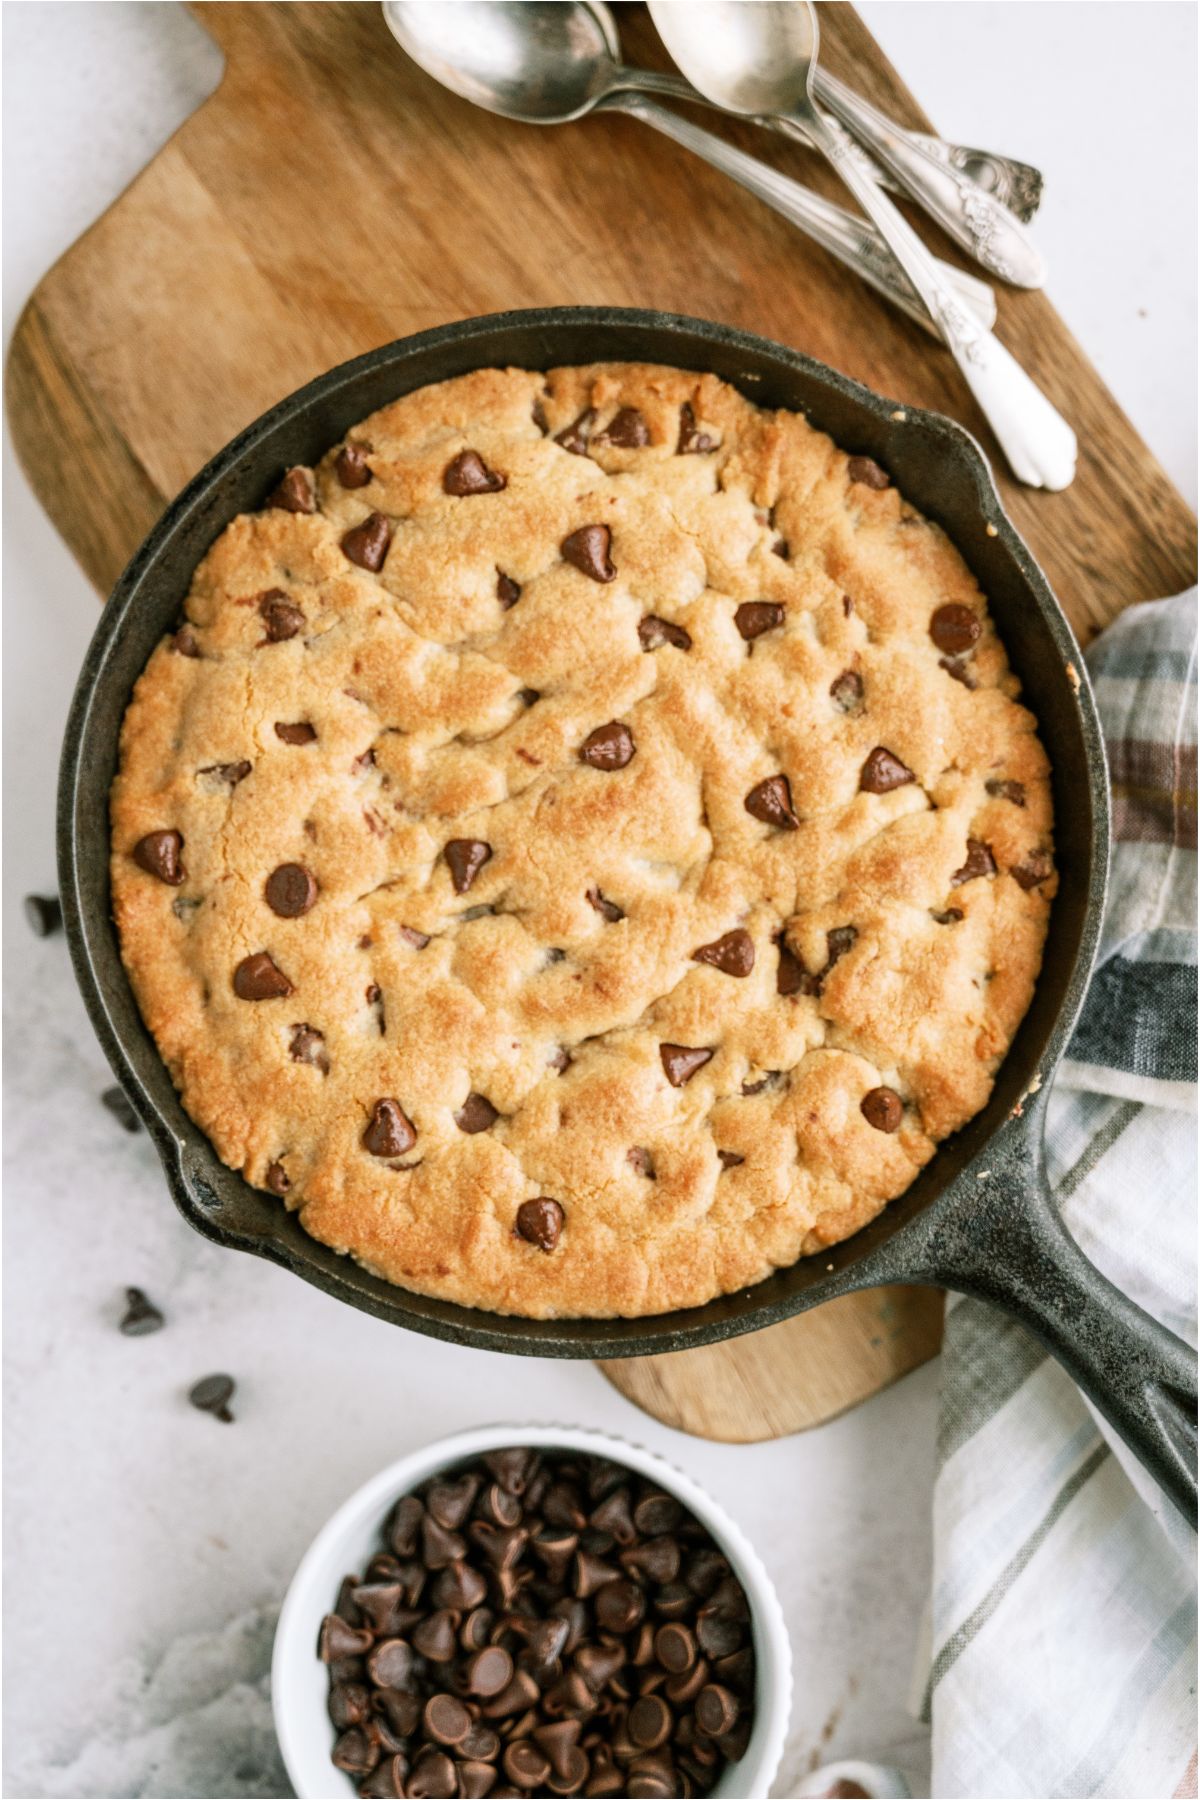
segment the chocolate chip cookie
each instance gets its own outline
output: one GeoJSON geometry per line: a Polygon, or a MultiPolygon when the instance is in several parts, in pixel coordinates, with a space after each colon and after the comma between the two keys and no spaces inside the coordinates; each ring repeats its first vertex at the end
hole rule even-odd
{"type": "Polygon", "coordinates": [[[760,410],[717,379],[660,367],[610,364],[540,373],[486,370],[410,394],[363,421],[314,468],[282,470],[261,511],[234,519],[197,569],[180,626],[152,654],[127,711],[112,798],[112,890],[124,958],[144,1016],[188,1108],[228,1164],[296,1210],[308,1232],[398,1284],[473,1306],[537,1317],[640,1315],[704,1303],[848,1236],[904,1191],[938,1143],[980,1110],[1033,990],[1055,883],[1047,760],[977,585],[944,533],[909,506],[879,463],[845,453],[795,414],[760,410]]]}

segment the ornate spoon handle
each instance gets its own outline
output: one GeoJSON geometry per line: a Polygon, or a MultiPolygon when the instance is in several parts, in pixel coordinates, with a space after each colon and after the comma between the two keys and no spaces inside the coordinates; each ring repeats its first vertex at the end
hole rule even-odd
{"type": "MultiPolygon", "coordinates": [[[[597,110],[621,110],[641,120],[714,166],[785,217],[933,335],[940,335],[926,308],[875,227],[643,95],[623,89],[606,96],[597,110]]],[[[987,326],[995,320],[995,297],[987,283],[939,261],[938,274],[973,316],[987,326]]]]}

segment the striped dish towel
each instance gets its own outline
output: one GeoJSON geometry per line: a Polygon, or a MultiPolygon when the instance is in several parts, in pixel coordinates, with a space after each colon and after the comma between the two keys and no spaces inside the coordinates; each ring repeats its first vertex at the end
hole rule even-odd
{"type": "MultiPolygon", "coordinates": [[[[940,1402],[932,1602],[916,1697],[932,1726],[933,1796],[1151,1797],[1196,1794],[1196,1539],[1046,1351],[1019,1325],[974,1299],[957,1297],[948,1305],[940,1402]]],[[[1111,1280],[1177,1333],[1195,1343],[1196,821],[1196,595],[1127,610],[1087,655],[1112,766],[1115,838],[1109,899],[1097,971],[1048,1108],[1047,1147],[1051,1179],[1071,1233],[1111,1280]]]]}

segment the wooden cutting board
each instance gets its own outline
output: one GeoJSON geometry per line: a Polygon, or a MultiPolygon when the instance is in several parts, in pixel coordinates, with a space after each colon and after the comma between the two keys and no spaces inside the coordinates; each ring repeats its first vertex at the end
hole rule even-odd
{"type": "MultiPolygon", "coordinates": [[[[375,4],[229,4],[193,8],[227,57],[222,85],[38,286],[18,324],[7,363],[7,407],[14,445],[42,502],[95,585],[105,592],[168,500],[222,444],[276,400],[332,365],[381,343],[453,319],[514,307],[577,303],[646,306],[725,320],[809,352],[894,398],[954,414],[1001,460],[949,356],[772,212],[633,120],[604,115],[549,131],[493,118],[435,87],[394,46],[375,4]]],[[[1175,591],[1195,580],[1195,520],[1042,295],[1000,292],[999,332],[1079,431],[1078,480],[1061,496],[1018,489],[999,471],[1005,501],[1085,641],[1125,604],[1175,591]]],[[[672,1357],[607,1365],[610,1379],[660,1418],[705,1435],[746,1441],[804,1428],[860,1400],[936,1352],[942,1297],[929,1290],[886,1290],[841,1300],[751,1339],[672,1357]]],[[[823,51],[830,67],[907,125],[930,127],[849,6],[823,5],[823,51]]],[[[836,180],[803,151],[749,127],[720,123],[723,135],[837,198],[836,180]]],[[[644,7],[618,8],[627,60],[667,66],[644,7]]],[[[923,222],[940,255],[958,253],[923,222]]]]}

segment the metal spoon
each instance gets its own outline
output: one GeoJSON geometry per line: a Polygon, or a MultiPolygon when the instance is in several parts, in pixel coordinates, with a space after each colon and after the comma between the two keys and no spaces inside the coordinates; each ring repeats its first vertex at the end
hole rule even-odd
{"type": "MultiPolygon", "coordinates": [[[[627,112],[701,157],[788,219],[926,329],[938,335],[925,306],[871,224],[656,103],[650,96],[661,88],[696,98],[679,78],[623,67],[614,52],[615,28],[605,8],[577,0],[548,4],[533,0],[383,0],[384,19],[405,52],[444,87],[492,112],[528,123],[553,124],[579,119],[594,110],[627,112]]],[[[995,319],[995,297],[987,283],[942,263],[941,274],[973,314],[989,324],[995,319]]]]}
{"type": "Polygon", "coordinates": [[[771,117],[796,136],[808,135],[823,152],[880,231],[929,310],[1020,481],[1058,491],[1073,481],[1077,454],[1076,435],[1013,357],[952,295],[925,246],[875,182],[861,170],[850,153],[846,129],[815,106],[811,90],[819,43],[817,16],[810,0],[690,0],[685,6],[650,0],[650,12],[667,48],[692,84],[720,105],[753,118],[771,117]]]}

